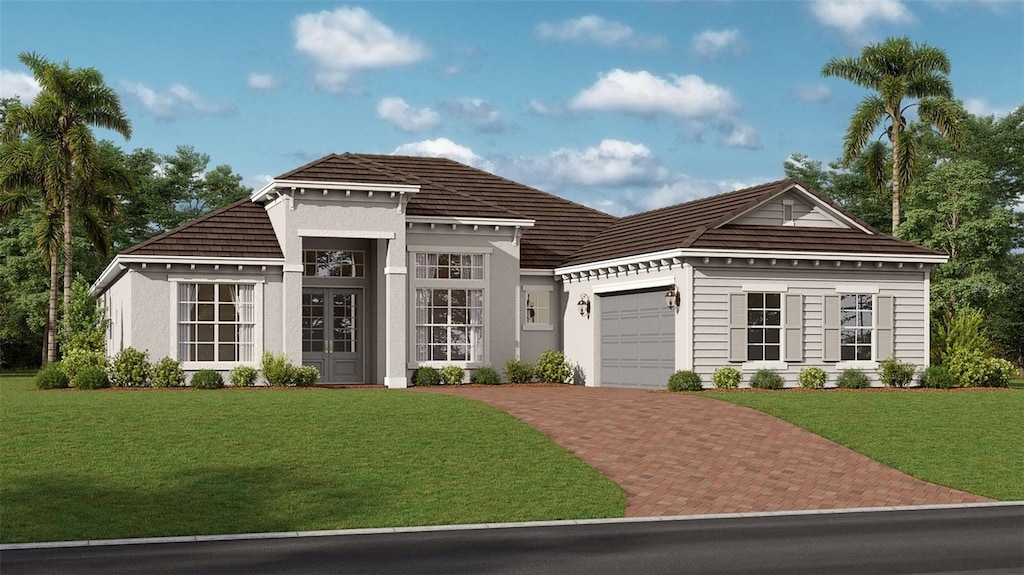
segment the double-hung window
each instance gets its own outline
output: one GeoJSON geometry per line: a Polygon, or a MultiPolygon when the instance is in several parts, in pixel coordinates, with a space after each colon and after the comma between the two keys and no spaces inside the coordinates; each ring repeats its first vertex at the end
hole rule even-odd
{"type": "Polygon", "coordinates": [[[782,308],[782,295],[778,293],[752,292],[746,294],[747,300],[747,352],[746,357],[748,361],[779,361],[781,356],[782,308]]]}
{"type": "Polygon", "coordinates": [[[874,326],[873,311],[873,296],[869,294],[845,294],[840,296],[840,360],[845,361],[872,361],[872,338],[874,326]]]}
{"type": "Polygon", "coordinates": [[[485,275],[484,254],[448,253],[414,253],[413,283],[415,294],[415,357],[417,362],[459,362],[476,363],[485,361],[485,275]]]}
{"type": "Polygon", "coordinates": [[[255,360],[255,332],[256,326],[254,284],[202,283],[178,283],[178,359],[187,362],[247,362],[255,360]]]}
{"type": "Polygon", "coordinates": [[[522,308],[524,329],[531,330],[551,330],[551,301],[552,291],[548,288],[534,286],[534,287],[523,287],[523,310],[522,308]]]}

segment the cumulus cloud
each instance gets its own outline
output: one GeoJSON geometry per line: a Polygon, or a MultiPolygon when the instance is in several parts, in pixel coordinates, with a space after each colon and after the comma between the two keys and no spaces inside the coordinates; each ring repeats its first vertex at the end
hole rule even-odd
{"type": "Polygon", "coordinates": [[[376,110],[377,117],[392,124],[401,130],[409,133],[421,131],[436,126],[440,120],[439,114],[430,108],[412,109],[402,97],[388,97],[382,99],[377,103],[376,110]]]}
{"type": "Polygon", "coordinates": [[[571,184],[593,186],[649,185],[665,181],[670,176],[667,169],[644,144],[606,138],[596,146],[584,148],[561,148],[539,157],[517,157],[510,168],[517,176],[537,182],[543,182],[545,186],[556,186],[560,184],[571,184]]]}
{"type": "Polygon", "coordinates": [[[141,83],[123,83],[122,88],[132,98],[141,104],[148,114],[161,121],[170,121],[189,116],[206,116],[229,115],[235,113],[236,109],[234,105],[226,102],[212,102],[205,99],[187,87],[182,84],[175,84],[166,90],[161,92],[150,88],[141,83]]]}
{"type": "Polygon", "coordinates": [[[247,78],[247,85],[250,89],[259,90],[269,90],[274,89],[280,86],[280,79],[270,74],[256,73],[250,73],[247,78]]]}
{"type": "Polygon", "coordinates": [[[989,116],[993,115],[999,117],[1007,115],[1012,110],[997,107],[992,105],[986,98],[968,98],[963,101],[965,109],[972,114],[979,116],[989,116]]]}
{"type": "Polygon", "coordinates": [[[413,38],[399,34],[375,18],[367,10],[357,7],[343,7],[335,10],[304,14],[297,17],[294,22],[295,49],[311,58],[314,65],[314,82],[319,88],[333,92],[344,91],[348,86],[352,74],[359,71],[407,65],[417,62],[427,57],[428,51],[425,46],[413,38]]]}
{"type": "Polygon", "coordinates": [[[868,41],[867,30],[877,23],[906,24],[914,21],[914,16],[900,0],[817,0],[811,4],[812,14],[823,24],[838,31],[847,43],[853,45],[862,45],[868,41]]]}
{"type": "Polygon", "coordinates": [[[41,90],[40,86],[33,76],[28,74],[0,69],[0,97],[5,98],[16,98],[25,104],[31,103],[41,90]]]}
{"type": "Polygon", "coordinates": [[[727,55],[737,55],[741,53],[740,32],[734,28],[722,30],[705,30],[693,37],[692,48],[695,55],[702,59],[712,59],[727,55]]]}
{"type": "Polygon", "coordinates": [[[443,157],[486,170],[490,171],[494,168],[485,160],[476,154],[469,148],[456,143],[444,137],[435,139],[403,144],[397,147],[391,154],[396,155],[402,155],[436,157],[443,157]]]}
{"type": "Polygon", "coordinates": [[[503,117],[498,109],[491,104],[479,98],[461,98],[443,103],[443,110],[467,122],[476,130],[483,133],[500,133],[508,129],[510,125],[503,117]]]}
{"type": "Polygon", "coordinates": [[[799,86],[795,89],[794,94],[799,101],[806,103],[816,104],[825,102],[831,99],[831,92],[828,87],[822,84],[805,84],[799,86]]]}
{"type": "Polygon", "coordinates": [[[720,144],[730,148],[757,149],[761,146],[756,129],[752,126],[745,124],[725,122],[719,129],[721,133],[720,144]]]}
{"type": "Polygon", "coordinates": [[[706,82],[698,75],[671,76],[665,79],[645,71],[629,72],[618,68],[601,75],[593,85],[583,90],[570,101],[570,109],[578,110],[613,111],[649,118],[664,114],[685,120],[702,119],[723,116],[735,110],[738,106],[729,90],[720,86],[706,82]]]}
{"type": "Polygon", "coordinates": [[[605,197],[593,203],[593,207],[612,214],[622,216],[657,209],[755,185],[760,182],[724,181],[701,180],[681,173],[659,186],[646,190],[627,189],[613,195],[605,197]]]}
{"type": "Polygon", "coordinates": [[[644,37],[639,35],[630,27],[620,23],[607,20],[595,15],[588,15],[578,18],[570,19],[560,23],[542,23],[536,26],[535,33],[540,39],[563,42],[592,43],[607,46],[626,46],[640,48],[656,49],[665,46],[665,39],[657,36],[644,37]]]}
{"type": "Polygon", "coordinates": [[[273,176],[266,174],[257,174],[244,177],[242,183],[246,186],[258,190],[262,188],[273,180],[273,176]]]}

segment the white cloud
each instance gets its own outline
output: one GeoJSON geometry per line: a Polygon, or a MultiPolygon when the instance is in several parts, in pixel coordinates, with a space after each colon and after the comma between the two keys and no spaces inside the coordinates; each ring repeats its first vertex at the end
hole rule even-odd
{"type": "Polygon", "coordinates": [[[25,104],[31,103],[41,90],[40,86],[33,76],[28,74],[0,69],[0,97],[5,98],[16,98],[25,104]]]}
{"type": "Polygon", "coordinates": [[[878,22],[894,24],[906,24],[914,21],[914,16],[900,0],[817,0],[811,6],[812,13],[824,25],[838,30],[848,44],[861,45],[869,39],[866,30],[878,22]]]}
{"type": "Polygon", "coordinates": [[[388,97],[382,99],[377,103],[376,110],[377,117],[392,124],[402,130],[409,133],[421,131],[436,126],[440,120],[439,113],[429,108],[422,108],[414,111],[401,97],[388,97]]]}
{"type": "Polygon", "coordinates": [[[828,87],[822,84],[805,84],[798,86],[793,93],[800,102],[816,104],[825,102],[831,99],[831,92],[828,87]]]}
{"type": "Polygon", "coordinates": [[[704,59],[713,59],[725,55],[737,55],[741,53],[740,33],[736,28],[721,30],[705,30],[695,36],[692,43],[692,50],[697,57],[704,59]]]}
{"type": "Polygon", "coordinates": [[[596,146],[584,148],[563,148],[557,149],[544,156],[534,158],[522,157],[514,159],[511,169],[517,176],[537,182],[544,182],[545,188],[562,184],[572,184],[590,186],[610,186],[649,185],[665,181],[669,175],[668,171],[644,144],[606,138],[596,146]]]}
{"type": "Polygon", "coordinates": [[[344,91],[347,87],[352,74],[359,71],[412,64],[427,57],[428,51],[426,47],[411,37],[400,35],[376,19],[366,9],[345,7],[334,10],[299,15],[295,20],[294,26],[297,50],[311,58],[315,66],[314,81],[319,88],[334,92],[344,91]]]}
{"type": "Polygon", "coordinates": [[[491,104],[479,98],[461,98],[456,100],[445,102],[442,106],[447,112],[457,116],[466,121],[478,131],[485,133],[501,133],[510,127],[509,123],[503,118],[499,110],[491,104]]]}
{"type": "Polygon", "coordinates": [[[258,190],[262,188],[273,180],[273,176],[266,174],[257,174],[246,177],[242,180],[243,185],[253,188],[254,190],[258,190]]]}
{"type": "Polygon", "coordinates": [[[738,107],[732,95],[728,89],[704,81],[699,75],[660,77],[645,71],[631,72],[615,69],[600,76],[596,83],[576,95],[570,102],[570,108],[576,110],[616,111],[648,118],[666,114],[682,120],[697,120],[724,116],[733,111],[738,107]]]}
{"type": "Polygon", "coordinates": [[[436,157],[445,157],[462,163],[489,171],[493,169],[489,162],[477,155],[469,148],[458,144],[444,137],[435,139],[403,144],[397,147],[391,154],[396,155],[402,155],[436,157]]]}
{"type": "Polygon", "coordinates": [[[560,23],[542,23],[536,26],[535,33],[540,39],[565,42],[594,43],[606,46],[620,46],[624,45],[632,47],[653,49],[662,48],[665,44],[664,38],[658,37],[642,37],[636,34],[632,28],[620,23],[607,20],[595,15],[589,15],[578,18],[570,19],[560,23]]]}
{"type": "Polygon", "coordinates": [[[965,109],[972,114],[979,116],[988,116],[993,115],[999,117],[1007,115],[1012,109],[999,108],[994,106],[985,98],[968,98],[963,101],[965,109]]]}
{"type": "Polygon", "coordinates": [[[563,107],[549,105],[538,99],[530,99],[528,103],[529,111],[533,114],[540,117],[547,117],[556,118],[565,116],[566,112],[563,107]]]}
{"type": "Polygon", "coordinates": [[[140,103],[149,114],[158,120],[165,121],[172,121],[187,116],[232,115],[237,110],[233,104],[222,102],[209,102],[182,84],[175,84],[163,92],[156,91],[140,83],[123,83],[122,88],[133,98],[140,103]]]}
{"type": "Polygon", "coordinates": [[[247,78],[247,85],[250,89],[259,90],[269,90],[274,89],[280,86],[280,79],[270,74],[256,73],[250,73],[247,78]]]}
{"type": "Polygon", "coordinates": [[[733,148],[756,149],[760,148],[761,144],[756,129],[752,126],[746,124],[732,123],[726,122],[719,128],[722,134],[720,142],[723,146],[733,148]]]}

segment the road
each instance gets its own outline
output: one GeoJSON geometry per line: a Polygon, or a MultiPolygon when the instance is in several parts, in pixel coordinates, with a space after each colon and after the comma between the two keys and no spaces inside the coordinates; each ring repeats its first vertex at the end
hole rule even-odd
{"type": "Polygon", "coordinates": [[[0,555],[0,570],[4,574],[186,574],[206,573],[225,574],[462,573],[593,575],[605,573],[798,574],[931,573],[1024,574],[1024,504],[989,507],[801,515],[445,531],[208,542],[143,544],[43,549],[4,550],[0,555]]]}

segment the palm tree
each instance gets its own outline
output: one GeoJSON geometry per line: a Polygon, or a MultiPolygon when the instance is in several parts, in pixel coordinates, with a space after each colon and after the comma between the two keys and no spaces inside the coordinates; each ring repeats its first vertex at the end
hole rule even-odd
{"type": "Polygon", "coordinates": [[[953,91],[949,77],[950,63],[943,50],[923,44],[912,45],[908,37],[886,39],[884,43],[867,45],[858,58],[833,58],[822,69],[823,76],[836,76],[876,92],[865,97],[857,106],[844,138],[843,162],[849,166],[867,146],[865,158],[869,162],[868,176],[880,189],[886,178],[886,149],[880,142],[867,145],[880,122],[888,121],[884,133],[891,143],[892,233],[896,235],[900,220],[900,202],[902,193],[909,187],[916,161],[914,137],[906,130],[907,122],[905,114],[909,108],[916,105],[919,121],[933,128],[959,148],[963,138],[962,128],[959,122],[959,105],[952,99],[953,91]],[[914,98],[918,101],[904,105],[905,98],[914,98]]]}

